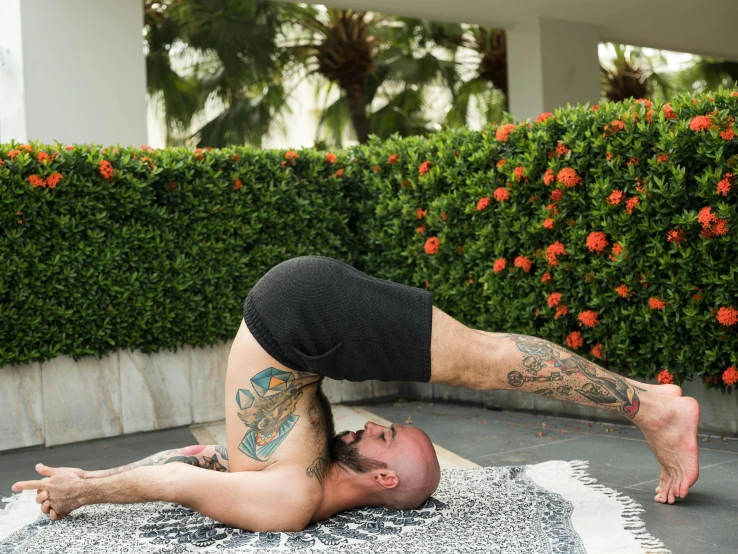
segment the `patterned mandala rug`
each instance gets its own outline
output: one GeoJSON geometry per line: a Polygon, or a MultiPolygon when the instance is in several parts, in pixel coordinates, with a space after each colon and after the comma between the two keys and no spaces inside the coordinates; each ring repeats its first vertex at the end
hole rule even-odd
{"type": "Polygon", "coordinates": [[[599,484],[586,474],[587,463],[556,461],[527,466],[443,470],[441,482],[434,496],[417,510],[397,511],[382,508],[352,510],[313,525],[298,533],[252,533],[224,525],[180,505],[164,503],[85,506],[60,521],[52,521],[37,509],[34,490],[16,494],[0,515],[0,554],[43,553],[87,554],[97,552],[109,554],[159,554],[224,552],[267,553],[283,551],[366,554],[374,553],[419,554],[448,552],[513,554],[520,553],[552,554],[669,553],[663,543],[648,533],[638,514],[644,510],[633,500],[599,484]]]}

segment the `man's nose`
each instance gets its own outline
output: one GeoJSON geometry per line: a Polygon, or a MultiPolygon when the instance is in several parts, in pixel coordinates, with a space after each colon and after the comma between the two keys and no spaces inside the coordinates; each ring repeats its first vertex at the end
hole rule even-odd
{"type": "Polygon", "coordinates": [[[367,422],[364,427],[365,434],[366,433],[373,434],[380,430],[381,433],[382,426],[379,425],[373,422],[367,422]]]}

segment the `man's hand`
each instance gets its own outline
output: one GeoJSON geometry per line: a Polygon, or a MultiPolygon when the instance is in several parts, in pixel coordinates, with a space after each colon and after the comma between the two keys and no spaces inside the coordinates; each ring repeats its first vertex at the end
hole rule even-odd
{"type": "Polygon", "coordinates": [[[52,521],[63,518],[74,510],[84,505],[83,492],[84,494],[85,471],[77,468],[52,468],[38,463],[35,470],[46,478],[40,480],[17,482],[12,487],[13,491],[31,490],[36,489],[38,493],[35,501],[41,505],[41,511],[51,516],[52,521]]]}

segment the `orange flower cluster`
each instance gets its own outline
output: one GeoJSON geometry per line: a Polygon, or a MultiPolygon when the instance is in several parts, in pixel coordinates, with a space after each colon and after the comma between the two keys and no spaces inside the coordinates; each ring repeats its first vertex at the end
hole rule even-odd
{"type": "Polygon", "coordinates": [[[596,357],[600,359],[602,359],[602,352],[603,344],[599,343],[591,349],[591,354],[596,357]]]}
{"type": "Polygon", "coordinates": [[[488,197],[484,197],[479,199],[476,206],[478,211],[480,211],[486,208],[490,203],[490,198],[488,197]]]}
{"type": "Polygon", "coordinates": [[[738,383],[738,369],[734,366],[730,366],[723,372],[722,377],[723,382],[727,385],[730,386],[738,383]]]}
{"type": "Polygon", "coordinates": [[[424,249],[427,255],[434,255],[438,253],[440,245],[440,240],[436,237],[432,237],[427,239],[428,240],[425,242],[424,249]]]}
{"type": "Polygon", "coordinates": [[[667,304],[663,301],[655,297],[650,297],[649,300],[649,308],[653,310],[661,310],[665,308],[667,304]]]}
{"type": "Polygon", "coordinates": [[[559,305],[561,298],[561,294],[558,292],[551,292],[548,297],[547,302],[550,308],[553,308],[559,305]]]}
{"type": "Polygon", "coordinates": [[[600,324],[598,320],[599,314],[592,310],[585,310],[578,315],[578,320],[586,326],[591,328],[596,326],[600,324]]]}
{"type": "Polygon", "coordinates": [[[46,183],[45,179],[37,175],[32,175],[28,177],[28,182],[34,187],[45,187],[46,183]]]}
{"type": "Polygon", "coordinates": [[[626,284],[622,284],[615,288],[615,289],[618,294],[622,297],[625,298],[628,296],[629,292],[629,288],[626,284]]]}
{"type": "Polygon", "coordinates": [[[717,187],[717,194],[724,195],[722,196],[727,196],[730,191],[731,187],[733,183],[733,173],[726,173],[723,179],[718,182],[717,187]]]}
{"type": "Polygon", "coordinates": [[[543,112],[537,117],[535,121],[536,123],[540,123],[553,116],[554,115],[550,112],[543,112]]]}
{"type": "Polygon", "coordinates": [[[570,152],[570,149],[563,144],[564,143],[559,142],[555,150],[556,155],[560,156],[564,156],[570,152]]]}
{"type": "Polygon", "coordinates": [[[336,163],[337,159],[337,158],[334,154],[330,152],[326,154],[325,158],[325,162],[331,164],[332,164],[336,163]]]}
{"type": "Polygon", "coordinates": [[[612,253],[609,259],[614,262],[617,261],[616,255],[617,256],[623,251],[623,247],[619,244],[617,243],[613,245],[612,253]]]}
{"type": "Polygon", "coordinates": [[[632,197],[626,201],[626,210],[628,214],[628,215],[632,215],[633,211],[636,208],[634,207],[640,204],[640,199],[636,196],[632,197]]]}
{"type": "Polygon", "coordinates": [[[575,186],[581,183],[581,179],[573,168],[562,168],[558,173],[556,178],[557,182],[561,183],[570,188],[575,186]]]}
{"type": "Polygon", "coordinates": [[[517,181],[519,182],[526,177],[525,170],[523,166],[517,166],[514,170],[514,174],[517,181]]]}
{"type": "Polygon", "coordinates": [[[709,116],[700,115],[692,118],[690,121],[689,128],[696,132],[704,130],[708,130],[715,127],[715,124],[709,116]]]}
{"type": "Polygon", "coordinates": [[[720,307],[717,313],[717,321],[723,325],[730,326],[736,324],[738,321],[738,311],[731,306],[729,307],[720,307]]]}
{"type": "Polygon", "coordinates": [[[416,227],[416,233],[421,234],[425,234],[426,230],[426,228],[424,224],[419,225],[421,226],[416,227]]]}
{"type": "Polygon", "coordinates": [[[609,244],[606,238],[606,234],[604,232],[594,231],[589,234],[586,240],[586,245],[589,250],[593,252],[601,253],[609,244]]]}
{"type": "Polygon", "coordinates": [[[561,316],[565,315],[569,312],[568,307],[562,304],[563,305],[558,306],[556,313],[554,315],[554,319],[556,320],[561,316]]]}
{"type": "Polygon", "coordinates": [[[543,179],[544,185],[548,186],[554,181],[555,175],[554,171],[552,168],[548,168],[544,175],[543,179]]]}
{"type": "Polygon", "coordinates": [[[99,164],[99,169],[100,173],[104,179],[108,180],[112,180],[114,174],[112,164],[107,160],[102,160],[99,164]]]}
{"type": "Polygon", "coordinates": [[[496,166],[497,170],[501,170],[502,166],[504,166],[506,162],[506,159],[502,158],[496,164],[496,166]]]}
{"type": "Polygon", "coordinates": [[[551,193],[551,200],[555,202],[556,202],[560,201],[563,197],[564,193],[563,190],[559,189],[554,189],[551,193]]]}
{"type": "Polygon", "coordinates": [[[391,164],[395,164],[398,163],[398,158],[397,154],[391,154],[388,158],[387,163],[391,164]]]}
{"type": "Polygon", "coordinates": [[[51,158],[48,153],[42,151],[37,154],[37,160],[42,163],[48,162],[52,159],[51,158]]]}
{"type": "Polygon", "coordinates": [[[541,279],[542,284],[543,283],[548,282],[552,280],[552,277],[550,273],[545,271],[541,279]]]}
{"type": "Polygon", "coordinates": [[[559,255],[567,255],[564,244],[559,241],[557,241],[546,248],[546,254],[549,265],[555,266],[558,264],[557,257],[559,255]]]}
{"type": "Polygon", "coordinates": [[[381,166],[377,164],[373,166],[373,169],[375,173],[380,173],[381,171],[381,166]]]}
{"type": "Polygon", "coordinates": [[[676,242],[674,243],[679,244],[684,240],[686,236],[683,230],[677,228],[667,232],[667,242],[676,242]]]}
{"type": "Polygon", "coordinates": [[[342,167],[335,172],[334,176],[337,178],[342,176],[344,172],[344,170],[342,167]]]}
{"type": "Polygon", "coordinates": [[[422,219],[426,215],[428,211],[427,209],[425,210],[419,208],[415,210],[416,215],[416,219],[418,220],[422,219]]]}
{"type": "Polygon", "coordinates": [[[668,156],[665,154],[659,154],[657,157],[657,161],[660,162],[664,162],[668,161],[668,156]]]}
{"type": "Polygon", "coordinates": [[[698,217],[698,221],[702,224],[703,228],[701,235],[704,238],[714,238],[714,236],[721,236],[726,234],[730,230],[726,226],[728,222],[724,219],[719,218],[711,212],[711,207],[707,206],[700,210],[698,217]]]}
{"type": "Polygon", "coordinates": [[[500,258],[495,261],[493,265],[493,269],[495,273],[499,273],[501,271],[506,267],[506,259],[504,258],[500,258]]]}
{"type": "Polygon", "coordinates": [[[515,258],[514,262],[514,266],[523,269],[524,273],[529,273],[532,266],[532,262],[526,257],[522,255],[520,255],[515,258]]]}
{"type": "Polygon", "coordinates": [[[237,178],[234,185],[233,190],[237,190],[241,188],[242,188],[243,185],[240,179],[241,178],[237,178]]]}
{"type": "Polygon", "coordinates": [[[727,141],[732,141],[735,137],[736,136],[734,130],[730,127],[726,128],[728,129],[722,130],[719,134],[719,136],[723,139],[727,141]]]}
{"type": "Polygon", "coordinates": [[[569,347],[573,349],[577,349],[583,345],[583,339],[580,331],[574,331],[568,335],[566,340],[569,347]]]}
{"type": "Polygon", "coordinates": [[[505,124],[499,127],[496,132],[496,140],[499,141],[506,142],[508,139],[510,133],[514,130],[516,126],[510,123],[511,124],[505,124]]]}
{"type": "Polygon", "coordinates": [[[8,152],[8,158],[13,159],[17,156],[21,154],[20,150],[17,149],[13,149],[8,152]]]}
{"type": "Polygon", "coordinates": [[[285,153],[284,159],[288,161],[293,161],[299,158],[299,154],[292,150],[290,150],[285,153]]]}
{"type": "Polygon", "coordinates": [[[546,218],[543,223],[543,227],[549,229],[553,229],[554,227],[554,222],[552,218],[546,218]]]}
{"type": "Polygon", "coordinates": [[[612,205],[618,205],[621,201],[623,199],[624,195],[623,191],[618,190],[614,190],[609,196],[607,200],[608,203],[612,205]]]}
{"type": "Polygon", "coordinates": [[[429,171],[431,166],[431,162],[429,161],[425,161],[420,165],[419,170],[419,175],[421,176],[425,174],[429,171]]]}
{"type": "Polygon", "coordinates": [[[658,384],[673,384],[674,379],[673,375],[666,368],[661,371],[658,374],[657,380],[658,384]]]}
{"type": "Polygon", "coordinates": [[[671,106],[668,103],[663,106],[663,111],[665,115],[666,119],[677,119],[677,115],[676,113],[671,106]]]}
{"type": "Polygon", "coordinates": [[[494,194],[495,199],[501,202],[503,202],[509,199],[509,191],[504,187],[499,187],[495,189],[494,194]]]}
{"type": "Polygon", "coordinates": [[[625,127],[625,123],[620,120],[615,120],[610,123],[605,125],[604,130],[605,132],[601,135],[606,138],[609,133],[613,133],[617,132],[625,127]]]}
{"type": "Polygon", "coordinates": [[[55,172],[46,178],[46,182],[48,187],[54,189],[52,188],[56,188],[57,185],[62,176],[59,172],[55,172]]]}

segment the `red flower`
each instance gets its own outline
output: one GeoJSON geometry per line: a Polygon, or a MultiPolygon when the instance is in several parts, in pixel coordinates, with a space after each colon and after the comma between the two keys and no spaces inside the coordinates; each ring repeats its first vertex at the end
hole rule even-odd
{"type": "Polygon", "coordinates": [[[672,384],[674,381],[674,376],[670,373],[668,369],[664,369],[658,373],[657,380],[658,384],[672,384]]]}
{"type": "Polygon", "coordinates": [[[557,306],[560,302],[561,298],[561,294],[558,292],[553,292],[549,294],[547,301],[547,302],[550,308],[553,308],[557,306]]]}
{"type": "Polygon", "coordinates": [[[591,353],[591,354],[599,359],[602,359],[602,351],[603,345],[600,343],[598,344],[592,348],[591,353]]]}
{"type": "Polygon", "coordinates": [[[334,175],[335,177],[339,177],[343,175],[345,169],[341,168],[337,170],[334,175]]]}
{"type": "Polygon", "coordinates": [[[723,325],[730,326],[736,324],[738,321],[738,311],[731,306],[729,307],[720,307],[717,313],[717,321],[723,325]]]}
{"type": "Polygon", "coordinates": [[[570,188],[575,186],[581,183],[581,179],[573,168],[563,168],[558,172],[556,181],[570,188]]]}
{"type": "Polygon", "coordinates": [[[496,140],[506,142],[508,139],[510,133],[515,129],[516,125],[512,124],[504,124],[497,129],[496,134],[496,140]]]}
{"type": "Polygon", "coordinates": [[[381,171],[381,166],[377,164],[373,166],[373,169],[375,173],[380,173],[381,171]]]}
{"type": "Polygon", "coordinates": [[[548,262],[550,265],[554,266],[558,264],[556,256],[561,255],[566,255],[565,246],[559,241],[557,241],[552,244],[546,248],[546,254],[548,262]]]}
{"type": "Polygon", "coordinates": [[[336,163],[337,159],[337,157],[332,153],[328,152],[325,157],[325,162],[331,164],[332,164],[336,163]]]}
{"type": "Polygon", "coordinates": [[[529,273],[532,265],[531,261],[523,255],[519,255],[521,256],[516,257],[514,261],[514,266],[523,269],[524,273],[529,273]]]}
{"type": "MultiPolygon", "coordinates": [[[[616,132],[623,129],[625,126],[624,122],[620,120],[613,120],[610,124],[606,124],[604,129],[605,133],[610,132],[616,132]]],[[[607,135],[603,133],[603,137],[607,135]]]]}
{"type": "Polygon", "coordinates": [[[506,266],[506,259],[504,258],[500,258],[495,261],[493,267],[494,273],[498,273],[503,270],[506,266]]]}
{"type": "Polygon", "coordinates": [[[595,111],[600,109],[600,106],[598,105],[593,105],[590,109],[595,111]]]}
{"type": "Polygon", "coordinates": [[[425,225],[421,225],[417,227],[416,228],[416,233],[420,234],[424,234],[426,232],[426,228],[425,225]]]}
{"type": "Polygon", "coordinates": [[[660,162],[664,162],[668,161],[668,156],[665,154],[659,154],[657,157],[657,161],[660,162]]]}
{"type": "Polygon", "coordinates": [[[567,344],[570,348],[577,349],[583,345],[583,341],[582,336],[580,331],[574,331],[567,336],[567,344]]]}
{"type": "Polygon", "coordinates": [[[667,242],[674,242],[680,244],[685,238],[685,234],[683,230],[679,229],[674,229],[667,232],[667,242]]]}
{"type": "Polygon", "coordinates": [[[233,162],[238,162],[240,160],[240,156],[237,154],[233,154],[231,158],[233,162]]]}
{"type": "Polygon", "coordinates": [[[490,198],[488,197],[484,197],[479,199],[476,206],[478,211],[480,211],[486,208],[490,203],[490,198]]]}
{"type": "Polygon", "coordinates": [[[636,196],[632,197],[626,201],[626,210],[629,215],[632,215],[632,213],[636,206],[640,204],[640,199],[636,196]]]}
{"type": "Polygon", "coordinates": [[[690,122],[689,126],[693,131],[698,132],[703,130],[713,128],[714,124],[709,116],[699,115],[701,116],[695,116],[690,122]]]}
{"type": "Polygon", "coordinates": [[[202,155],[203,149],[199,148],[198,148],[193,151],[196,160],[202,160],[204,157],[203,153],[202,155]]]}
{"type": "Polygon", "coordinates": [[[606,159],[607,161],[611,161],[613,157],[613,153],[608,151],[606,155],[606,159]]]}
{"type": "Polygon", "coordinates": [[[432,237],[427,239],[424,246],[425,253],[429,255],[433,255],[438,253],[440,244],[440,240],[436,237],[432,237]]]}
{"type": "Polygon", "coordinates": [[[243,185],[240,179],[241,178],[237,178],[234,185],[233,190],[237,190],[241,188],[242,188],[243,185]]]}
{"type": "Polygon", "coordinates": [[[503,202],[509,199],[509,191],[504,187],[499,187],[495,189],[494,194],[495,199],[501,202],[503,202]]]}
{"type": "Polygon", "coordinates": [[[650,297],[649,300],[649,308],[653,310],[660,310],[664,309],[667,304],[663,301],[655,297],[650,297]]]}
{"type": "Polygon", "coordinates": [[[506,162],[506,159],[502,158],[496,163],[496,167],[499,171],[506,162]]]}
{"type": "Polygon", "coordinates": [[[711,212],[711,207],[707,206],[701,209],[698,215],[698,220],[702,225],[706,229],[710,227],[712,223],[716,221],[717,219],[716,215],[711,212]]]}
{"type": "Polygon", "coordinates": [[[393,154],[388,157],[387,163],[391,164],[395,164],[398,163],[398,156],[395,154],[393,154]]]}
{"type": "Polygon", "coordinates": [[[62,176],[59,172],[55,172],[46,179],[46,182],[49,188],[56,188],[57,185],[62,176]]]}
{"type": "Polygon", "coordinates": [[[614,262],[617,261],[616,255],[617,257],[623,251],[623,247],[619,244],[618,245],[617,243],[613,245],[612,253],[614,253],[610,256],[610,260],[614,262]]]}
{"type": "Polygon", "coordinates": [[[738,382],[738,371],[736,366],[730,366],[724,371],[722,375],[722,379],[725,384],[729,386],[733,385],[738,382]]]}
{"type": "Polygon", "coordinates": [[[738,97],[738,91],[732,91],[730,94],[731,97],[738,97]]]}
{"type": "Polygon", "coordinates": [[[32,175],[28,177],[28,179],[29,183],[34,187],[46,187],[46,180],[43,178],[37,175],[32,175]]]}
{"type": "Polygon", "coordinates": [[[52,158],[45,152],[42,151],[37,154],[37,160],[42,163],[49,162],[52,158]]]}
{"type": "Polygon", "coordinates": [[[609,196],[607,200],[608,203],[614,205],[618,205],[621,201],[624,195],[624,193],[623,192],[618,190],[614,190],[609,196]]]}
{"type": "Polygon", "coordinates": [[[421,176],[425,174],[429,171],[431,166],[431,162],[429,161],[425,161],[420,165],[419,170],[419,175],[422,175],[421,176]]]}
{"type": "Polygon", "coordinates": [[[564,143],[559,142],[556,147],[555,152],[558,156],[563,156],[569,153],[570,149],[563,144],[564,143]]]}
{"type": "Polygon", "coordinates": [[[600,324],[598,320],[598,313],[592,310],[585,310],[578,315],[578,320],[588,327],[594,327],[600,324]]]}
{"type": "Polygon", "coordinates": [[[442,217],[444,221],[445,220],[447,219],[447,214],[444,210],[444,212],[442,212],[441,217],[442,217]]]}
{"type": "Polygon", "coordinates": [[[554,319],[556,320],[560,317],[567,314],[569,310],[568,311],[568,307],[564,305],[559,305],[561,306],[558,306],[556,311],[554,315],[554,319]]]}
{"type": "Polygon", "coordinates": [[[102,176],[107,180],[113,179],[113,168],[111,164],[108,160],[102,160],[99,164],[99,170],[102,176]]]}
{"type": "Polygon", "coordinates": [[[292,150],[290,150],[285,153],[285,160],[292,161],[298,158],[299,158],[299,154],[292,150]]]}
{"type": "Polygon", "coordinates": [[[554,202],[558,202],[562,199],[564,194],[563,190],[559,189],[554,189],[551,194],[551,198],[554,202]]]}
{"type": "Polygon", "coordinates": [[[651,101],[650,100],[641,98],[642,99],[636,99],[635,102],[638,103],[642,104],[646,107],[650,108],[653,105],[651,101]]]}
{"type": "Polygon", "coordinates": [[[626,284],[622,284],[614,289],[617,291],[617,292],[621,297],[626,298],[629,292],[629,288],[626,284]]]}
{"type": "Polygon", "coordinates": [[[730,141],[734,139],[735,137],[735,133],[732,128],[727,128],[719,133],[720,137],[726,141],[730,141]]]}
{"type": "Polygon", "coordinates": [[[663,106],[663,111],[665,115],[666,119],[674,119],[678,118],[676,113],[671,106],[668,103],[663,106]]]}
{"type": "Polygon", "coordinates": [[[543,223],[543,227],[545,228],[552,229],[554,228],[554,222],[552,218],[546,218],[543,223]]]}
{"type": "Polygon", "coordinates": [[[590,251],[594,251],[598,253],[602,252],[608,245],[608,242],[606,238],[606,234],[603,232],[594,231],[589,234],[586,240],[586,245],[590,251]]]}
{"type": "Polygon", "coordinates": [[[544,283],[552,280],[552,277],[550,273],[549,272],[545,272],[542,277],[541,280],[542,283],[544,283]]]}
{"type": "Polygon", "coordinates": [[[651,110],[650,109],[646,114],[646,119],[649,123],[653,123],[652,117],[655,112],[652,108],[651,110]]]}
{"type": "Polygon", "coordinates": [[[535,122],[538,123],[542,122],[551,117],[553,117],[553,114],[549,112],[543,112],[536,118],[535,122]]]}
{"type": "Polygon", "coordinates": [[[13,159],[18,155],[21,153],[20,150],[15,149],[8,151],[8,158],[13,159]]]}
{"type": "Polygon", "coordinates": [[[514,170],[514,174],[516,178],[516,179],[519,183],[524,177],[525,179],[525,170],[523,166],[517,166],[514,170]]]}
{"type": "Polygon", "coordinates": [[[544,185],[548,186],[553,182],[555,177],[554,170],[550,167],[545,173],[543,179],[544,185]]]}
{"type": "Polygon", "coordinates": [[[65,146],[65,148],[67,151],[72,151],[74,150],[74,146],[70,145],[65,146]]]}
{"type": "Polygon", "coordinates": [[[416,219],[419,220],[423,218],[427,213],[428,210],[418,209],[415,210],[416,215],[416,219]]]}

